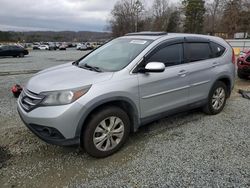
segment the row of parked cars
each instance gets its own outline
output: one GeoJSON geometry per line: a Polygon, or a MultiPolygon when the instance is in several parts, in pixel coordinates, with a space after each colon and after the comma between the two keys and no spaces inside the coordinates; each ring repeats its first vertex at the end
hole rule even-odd
{"type": "Polygon", "coordinates": [[[76,47],[77,50],[92,50],[97,48],[102,44],[96,43],[92,43],[86,42],[88,43],[78,43],[76,47]]]}
{"type": "Polygon", "coordinates": [[[66,43],[33,43],[33,50],[58,50],[56,49],[62,50],[66,50],[68,46],[66,43]]]}

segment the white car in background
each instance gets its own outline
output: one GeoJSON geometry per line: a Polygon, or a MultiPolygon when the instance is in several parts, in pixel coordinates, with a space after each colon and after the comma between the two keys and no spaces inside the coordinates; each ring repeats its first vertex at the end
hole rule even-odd
{"type": "Polygon", "coordinates": [[[79,50],[88,50],[88,48],[86,44],[84,43],[81,43],[77,44],[77,45],[76,49],[79,50]]]}
{"type": "Polygon", "coordinates": [[[37,47],[41,50],[49,50],[49,46],[47,45],[41,45],[37,47]]]}
{"type": "Polygon", "coordinates": [[[80,43],[78,43],[76,47],[76,50],[80,50],[80,48],[82,44],[80,43]]]}

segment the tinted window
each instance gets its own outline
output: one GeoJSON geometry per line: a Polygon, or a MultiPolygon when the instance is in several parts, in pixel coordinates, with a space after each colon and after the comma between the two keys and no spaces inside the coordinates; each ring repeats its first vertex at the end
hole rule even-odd
{"type": "Polygon", "coordinates": [[[213,57],[221,57],[219,56],[223,55],[224,51],[225,53],[225,48],[222,46],[216,43],[212,42],[211,43],[210,42],[213,53],[213,57]]]}
{"type": "Polygon", "coordinates": [[[211,50],[209,44],[210,43],[187,43],[187,51],[188,51],[187,55],[190,62],[192,62],[204,60],[211,58],[211,50]]]}
{"type": "Polygon", "coordinates": [[[1,49],[4,50],[8,50],[10,48],[7,46],[2,46],[1,49]]]}
{"type": "Polygon", "coordinates": [[[181,63],[183,58],[183,45],[181,44],[174,44],[160,49],[154,52],[152,56],[151,55],[147,61],[148,62],[160,62],[164,63],[166,67],[176,65],[181,63]]]}

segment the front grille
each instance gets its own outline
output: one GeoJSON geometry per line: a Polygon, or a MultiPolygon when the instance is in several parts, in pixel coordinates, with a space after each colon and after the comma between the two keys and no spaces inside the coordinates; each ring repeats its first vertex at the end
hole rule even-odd
{"type": "Polygon", "coordinates": [[[23,90],[20,96],[20,104],[24,110],[28,112],[29,111],[33,110],[35,108],[41,103],[44,98],[44,96],[37,94],[36,94],[32,92],[27,90],[28,89],[23,89],[23,90]]]}

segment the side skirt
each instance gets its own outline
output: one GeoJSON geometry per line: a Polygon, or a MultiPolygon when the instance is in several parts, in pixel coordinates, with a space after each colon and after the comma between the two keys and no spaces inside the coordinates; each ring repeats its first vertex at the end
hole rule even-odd
{"type": "Polygon", "coordinates": [[[183,112],[197,108],[204,106],[207,102],[207,99],[206,99],[204,100],[203,100],[193,103],[180,107],[179,107],[175,109],[169,110],[155,115],[144,118],[142,118],[140,119],[141,123],[139,127],[141,127],[142,126],[150,123],[163,118],[177,113],[183,112]]]}

